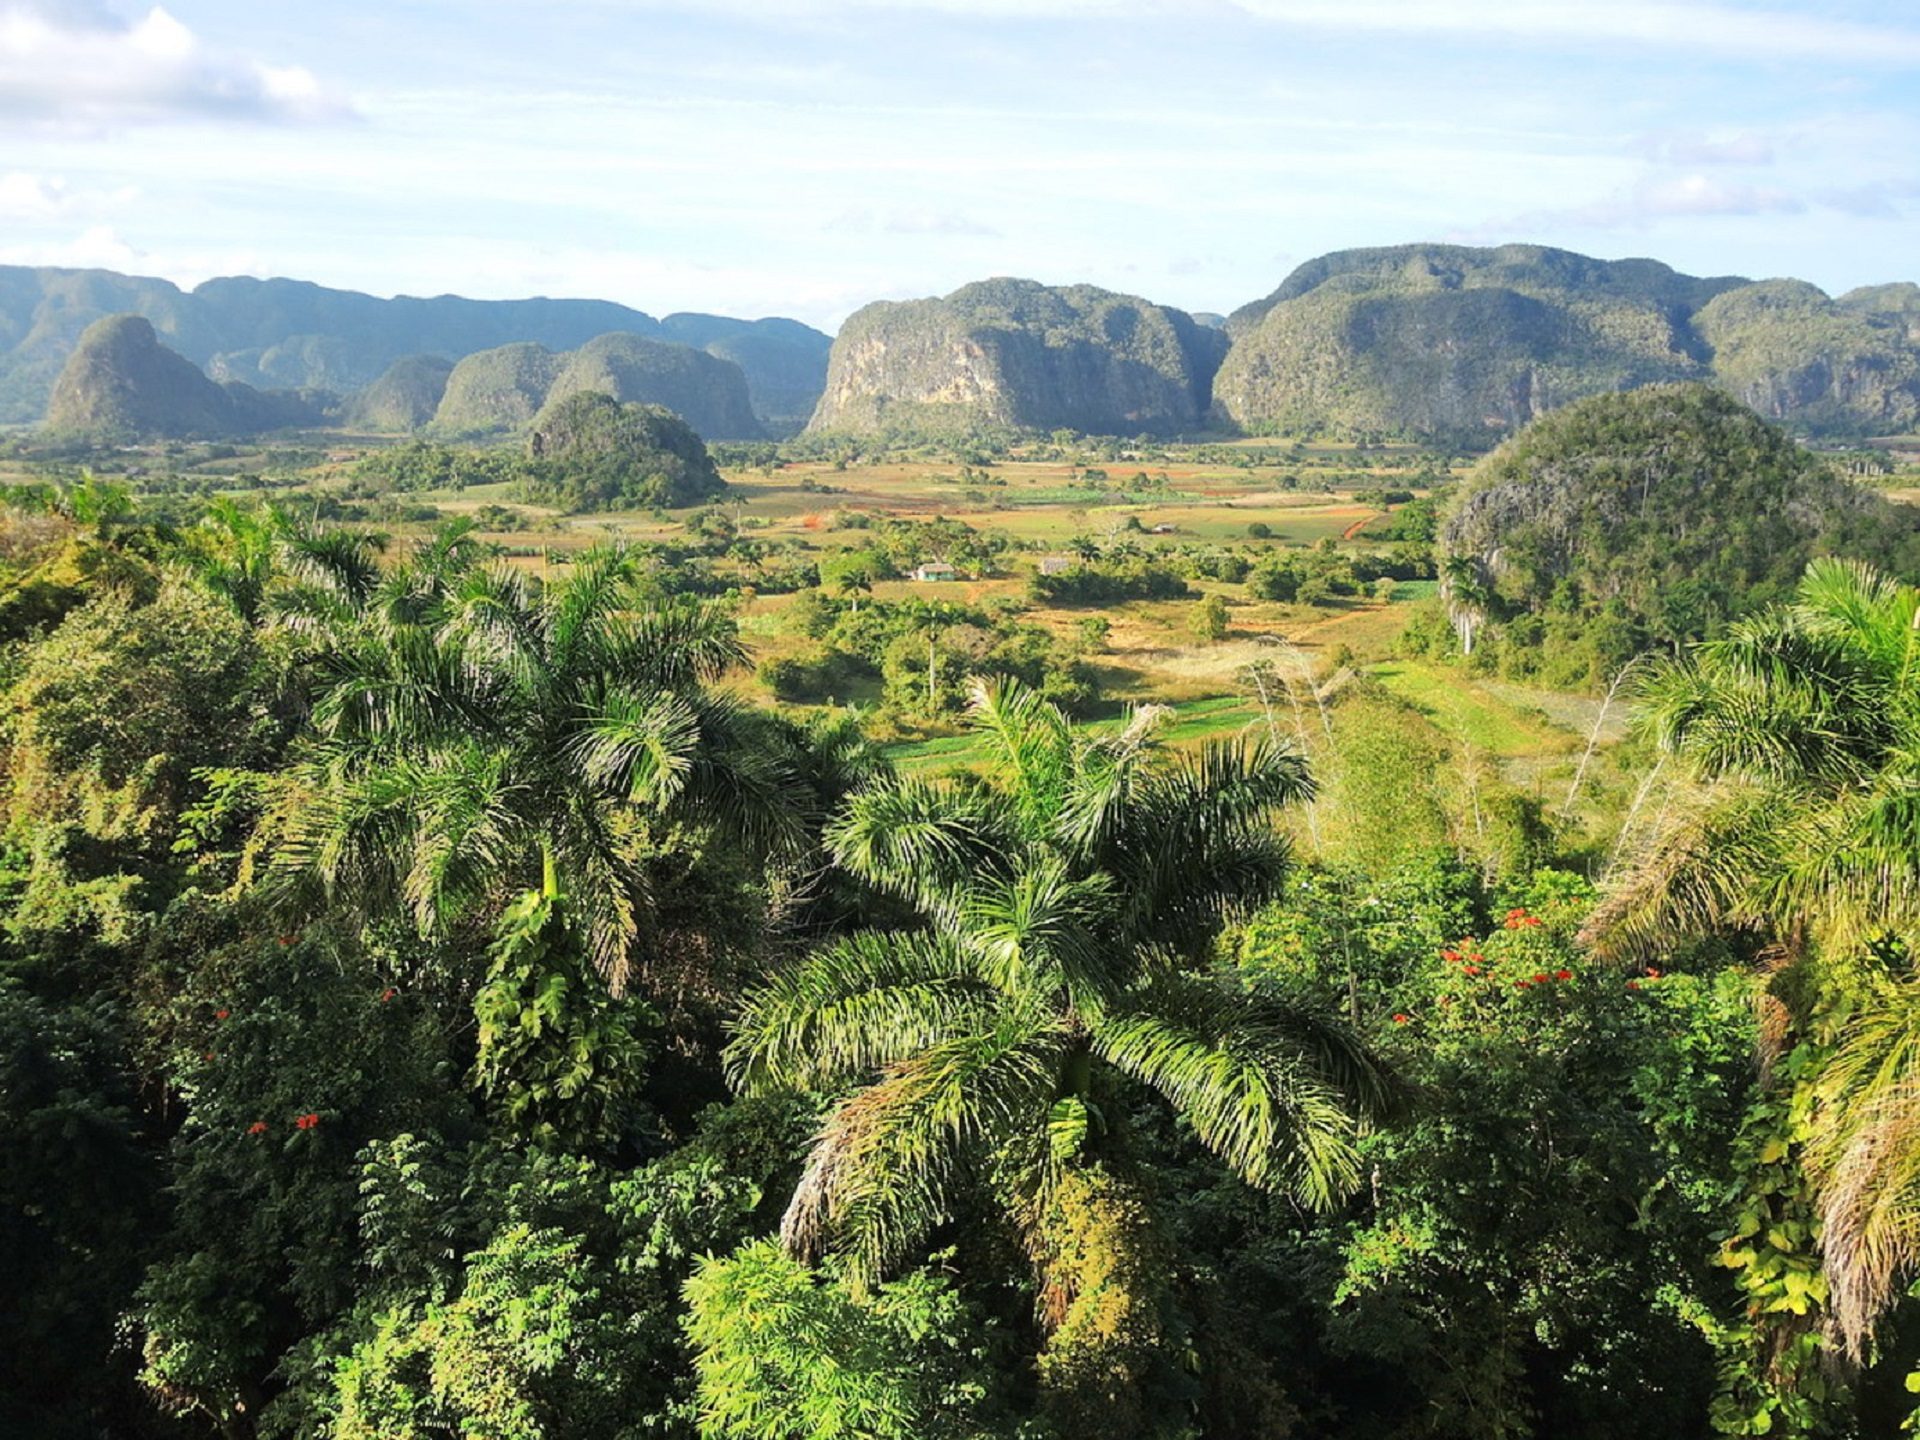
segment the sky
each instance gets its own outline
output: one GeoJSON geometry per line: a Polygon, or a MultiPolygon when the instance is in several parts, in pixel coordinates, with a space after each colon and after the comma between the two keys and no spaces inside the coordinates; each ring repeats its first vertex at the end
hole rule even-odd
{"type": "Polygon", "coordinates": [[[790,315],[830,330],[864,302],[936,294],[993,274],[1096,284],[1194,310],[1224,312],[1273,290],[1295,264],[1332,249],[1425,240],[1547,243],[1606,257],[1649,255],[1696,274],[1797,275],[1830,290],[1920,276],[1920,5],[1908,0],[878,0],[172,0],[0,0],[0,263],[99,266],[194,283],[219,274],[284,275],[381,294],[562,295],[614,299],[644,310],[790,315]]]}

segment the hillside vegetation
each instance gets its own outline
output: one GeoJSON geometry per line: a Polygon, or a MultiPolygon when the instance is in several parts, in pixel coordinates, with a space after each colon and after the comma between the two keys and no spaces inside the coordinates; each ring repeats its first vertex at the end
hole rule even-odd
{"type": "Polygon", "coordinates": [[[529,454],[536,463],[533,476],[524,487],[530,499],[571,511],[687,506],[721,493],[726,485],[700,437],[672,411],[659,406],[624,403],[599,390],[585,388],[550,403],[536,419],[529,434],[529,454]]]}
{"type": "Polygon", "coordinates": [[[763,433],[749,401],[745,378],[737,365],[688,346],[654,341],[628,333],[598,336],[577,350],[559,355],[533,344],[517,344],[470,355],[453,368],[430,426],[443,436],[484,437],[523,429],[544,408],[578,392],[599,391],[619,401],[663,406],[678,414],[703,436],[718,439],[751,439],[763,433]]]}
{"type": "Polygon", "coordinates": [[[1545,247],[1414,245],[1334,253],[1302,265],[1271,296],[1237,310],[1228,323],[1236,341],[1214,384],[1214,407],[1221,421],[1255,432],[1378,432],[1477,447],[1572,399],[1649,384],[1696,379],[1717,383],[1768,416],[1827,434],[1887,433],[1909,428],[1920,409],[1920,358],[1897,286],[1834,301],[1804,282],[1694,278],[1649,260],[1602,261],[1545,247]]]}
{"type": "Polygon", "coordinates": [[[1513,675],[1543,672],[1558,683],[1590,684],[1644,649],[1676,647],[1717,634],[1733,619],[1789,597],[1812,558],[1835,554],[1869,560],[1902,573],[1920,573],[1920,515],[1856,484],[1721,390],[1690,383],[1589,397],[1536,421],[1483,460],[1462,483],[1441,526],[1442,569],[1460,635],[1486,665],[1501,657],[1513,675]]]}
{"type": "Polygon", "coordinates": [[[347,424],[370,430],[409,434],[429,424],[438,410],[454,366],[452,362],[434,355],[413,355],[396,360],[375,382],[353,396],[346,409],[347,424]]]}
{"type": "Polygon", "coordinates": [[[56,435],[102,441],[156,437],[223,436],[319,422],[320,407],[306,398],[281,392],[260,392],[240,383],[216,384],[187,359],[162,345],[151,323],[141,316],[123,315],[96,321],[81,337],[54,384],[46,420],[47,429],[56,435]]]}

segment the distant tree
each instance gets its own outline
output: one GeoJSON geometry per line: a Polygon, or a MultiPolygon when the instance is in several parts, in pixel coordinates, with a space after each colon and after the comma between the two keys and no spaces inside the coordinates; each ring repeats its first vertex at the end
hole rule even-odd
{"type": "Polygon", "coordinates": [[[1229,627],[1228,605],[1219,594],[1209,594],[1189,610],[1189,631],[1201,643],[1215,643],[1225,638],[1229,627]]]}

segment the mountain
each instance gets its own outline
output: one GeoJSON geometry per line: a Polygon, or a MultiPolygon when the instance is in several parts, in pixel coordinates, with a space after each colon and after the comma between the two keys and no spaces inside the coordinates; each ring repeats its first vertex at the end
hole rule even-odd
{"type": "Polygon", "coordinates": [[[531,497],[572,512],[659,506],[683,507],[725,492],[725,483],[700,436],[679,416],[660,406],[620,402],[602,390],[586,389],[565,394],[544,408],[529,431],[528,444],[535,472],[527,487],[531,497]]]}
{"type": "Polygon", "coordinates": [[[1338,252],[1302,264],[1274,293],[1235,312],[1227,322],[1235,344],[1214,382],[1213,407],[1220,421],[1252,432],[1371,431],[1467,445],[1482,444],[1582,396],[1664,382],[1706,379],[1728,390],[1769,418],[1829,434],[1887,433],[1920,423],[1920,286],[1884,285],[1833,299],[1802,281],[1691,277],[1649,259],[1606,261],[1539,246],[1410,245],[1338,252]]]}
{"type": "Polygon", "coordinates": [[[943,298],[874,303],[850,316],[832,345],[826,387],[809,427],[812,431],[865,432],[966,429],[978,426],[1063,427],[1098,433],[1176,432],[1197,427],[1206,417],[1210,384],[1229,343],[1226,334],[1200,325],[1183,312],[1089,286],[1050,287],[1028,280],[996,279],[965,286],[943,298]]]}
{"type": "Polygon", "coordinates": [[[1777,279],[1725,292],[1703,307],[1693,319],[1700,336],[1712,347],[1715,379],[1764,416],[1826,431],[1909,432],[1920,420],[1920,347],[1913,332],[1920,313],[1900,309],[1912,287],[1880,287],[1836,303],[1810,283],[1777,279]]]}
{"type": "Polygon", "coordinates": [[[462,359],[450,372],[430,428],[449,437],[486,437],[526,427],[545,409],[574,394],[595,390],[621,402],[660,406],[675,412],[703,437],[717,439],[758,439],[764,432],[753,410],[745,375],[737,364],[691,346],[646,339],[627,332],[595,337],[574,351],[557,354],[537,344],[516,344],[479,352],[462,359]]]}
{"type": "Polygon", "coordinates": [[[1483,459],[1462,483],[1442,522],[1440,537],[1450,587],[1460,593],[1462,560],[1484,590],[1483,606],[1504,645],[1538,652],[1556,684],[1571,678],[1552,669],[1575,658],[1591,672],[1576,678],[1602,680],[1643,648],[1676,646],[1715,632],[1736,616],[1790,596],[1811,558],[1829,553],[1857,557],[1902,574],[1920,560],[1920,514],[1854,482],[1716,385],[1692,383],[1583,398],[1531,424],[1483,459]]]}
{"type": "Polygon", "coordinates": [[[209,437],[317,423],[323,418],[315,404],[299,394],[261,391],[237,382],[223,385],[208,378],[193,362],[162,344],[152,323],[140,315],[115,315],[96,321],[81,334],[53,385],[46,420],[49,431],[101,440],[155,437],[209,437]]]}
{"type": "Polygon", "coordinates": [[[1271,296],[1235,311],[1227,323],[1236,341],[1214,384],[1217,415],[1247,431],[1370,430],[1443,439],[1499,435],[1581,395],[1708,375],[1710,352],[1687,322],[1692,310],[1743,281],[1694,279],[1651,260],[1603,261],[1536,246],[1472,247],[1418,245],[1335,253],[1301,265],[1271,296]]]}
{"type": "Polygon", "coordinates": [[[830,337],[794,321],[777,319],[749,321],[698,315],[669,316],[666,322],[613,302],[559,299],[480,301],[453,296],[380,298],[287,279],[219,278],[186,292],[167,281],[102,271],[0,266],[0,424],[41,419],[54,380],[88,324],[112,314],[144,315],[167,345],[204,368],[215,381],[236,381],[260,388],[326,389],[343,395],[375,383],[397,360],[416,354],[451,360],[514,342],[538,343],[554,350],[571,350],[615,330],[687,343],[740,365],[760,414],[778,423],[795,424],[808,414],[824,380],[830,337]]]}
{"type": "Polygon", "coordinates": [[[399,358],[372,384],[351,397],[344,419],[354,428],[410,434],[430,423],[439,407],[454,365],[442,356],[414,355],[399,358]]]}

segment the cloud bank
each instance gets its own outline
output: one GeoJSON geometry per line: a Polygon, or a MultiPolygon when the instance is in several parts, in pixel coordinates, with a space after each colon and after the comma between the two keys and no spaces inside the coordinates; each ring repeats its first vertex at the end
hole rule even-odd
{"type": "Polygon", "coordinates": [[[125,20],[89,0],[0,0],[0,120],[106,127],[160,120],[220,118],[276,123],[300,123],[344,118],[352,112],[344,98],[330,92],[310,70],[297,65],[279,65],[207,44],[165,8],[156,6],[136,21],[125,20]]]}

